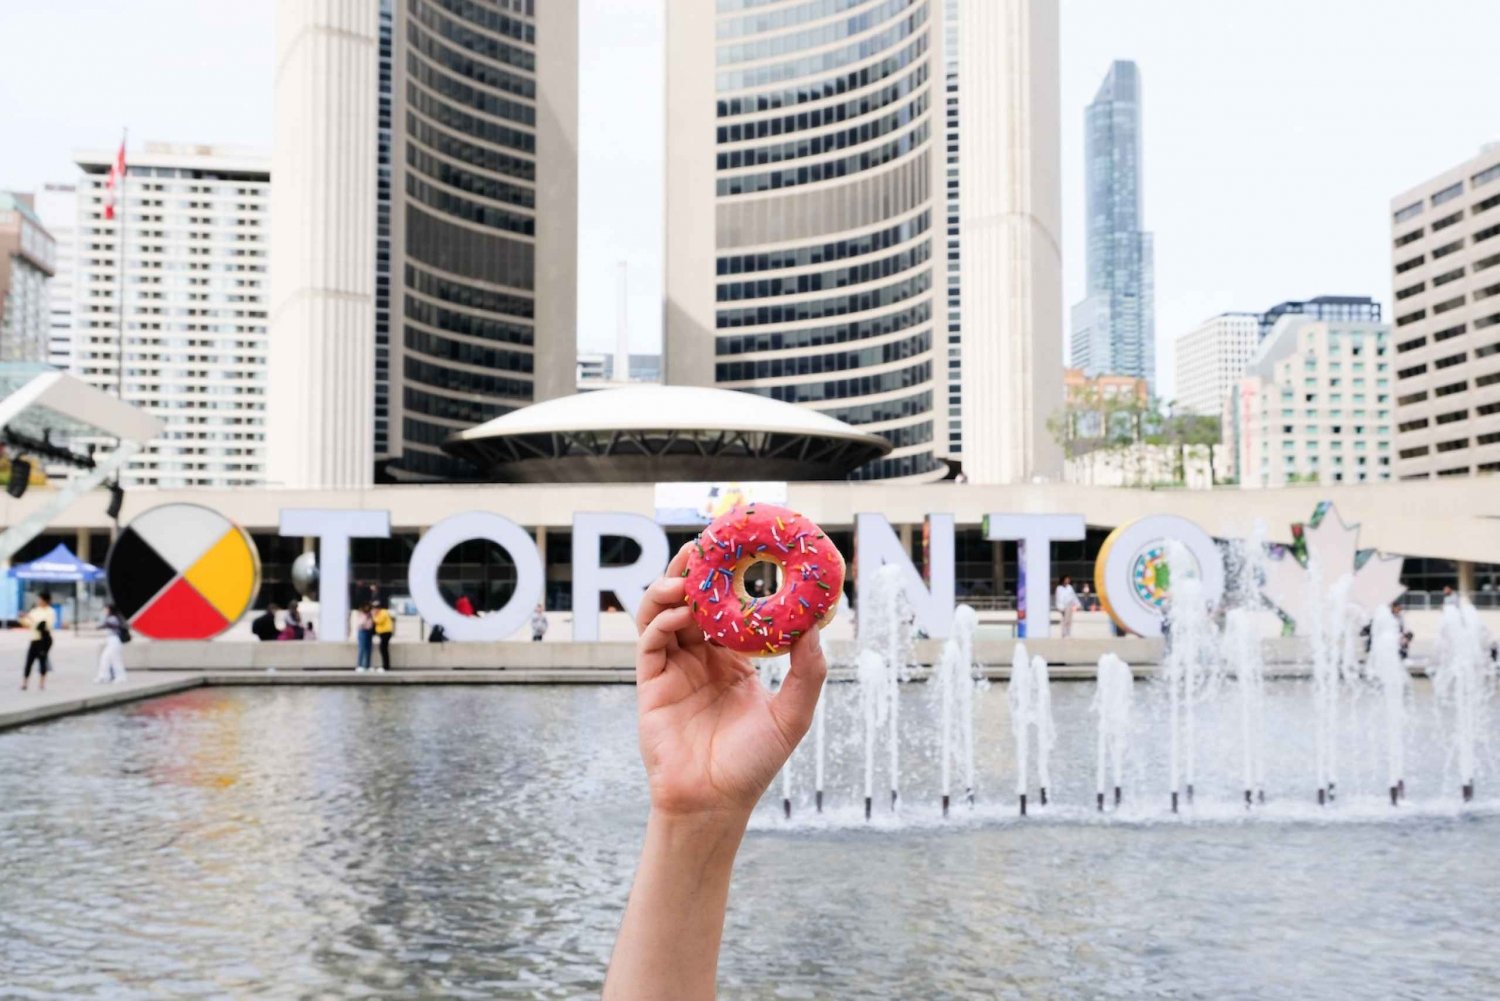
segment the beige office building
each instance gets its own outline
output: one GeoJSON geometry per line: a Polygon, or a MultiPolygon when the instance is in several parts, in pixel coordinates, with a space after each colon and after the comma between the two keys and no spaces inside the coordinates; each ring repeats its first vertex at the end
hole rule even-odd
{"type": "Polygon", "coordinates": [[[1229,311],[1212,317],[1178,339],[1175,348],[1175,412],[1218,417],[1232,389],[1244,375],[1248,364],[1259,344],[1260,314],[1229,311]]]}
{"type": "Polygon", "coordinates": [[[1061,403],[1057,10],[1043,0],[855,0],[847,3],[722,0],[712,3],[671,3],[667,9],[667,170],[665,380],[668,384],[717,385],[806,406],[884,436],[894,449],[855,473],[860,478],[940,479],[960,468],[972,482],[1015,482],[1060,471],[1060,455],[1045,424],[1061,403]]]}
{"type": "Polygon", "coordinates": [[[1397,475],[1401,480],[1500,472],[1500,143],[1492,143],[1477,156],[1392,199],[1393,262],[1397,475]]]}

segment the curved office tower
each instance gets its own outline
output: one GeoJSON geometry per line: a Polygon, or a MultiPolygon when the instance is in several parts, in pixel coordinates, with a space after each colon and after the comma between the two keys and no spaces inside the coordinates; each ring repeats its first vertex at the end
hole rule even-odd
{"type": "Polygon", "coordinates": [[[390,475],[404,479],[445,479],[473,474],[440,448],[446,437],[533,402],[573,392],[575,346],[577,190],[577,0],[397,0],[393,25],[390,250],[390,475]]]}
{"type": "MultiPolygon", "coordinates": [[[[678,384],[714,384],[810,407],[884,436],[894,449],[854,473],[859,478],[943,478],[960,454],[980,443],[950,439],[948,425],[962,407],[958,360],[971,333],[950,325],[946,174],[960,168],[947,146],[944,19],[961,18],[966,4],[927,0],[721,0],[667,6],[667,119],[666,382],[678,384]]],[[[1060,332],[1027,322],[1022,329],[987,329],[985,337],[1059,340],[1060,332]]],[[[1025,108],[995,121],[996,130],[1029,119],[1025,108]]],[[[984,405],[1001,407],[1008,388],[998,383],[984,405]]],[[[1029,8],[1032,0],[1002,0],[1002,7],[1029,8]]]]}

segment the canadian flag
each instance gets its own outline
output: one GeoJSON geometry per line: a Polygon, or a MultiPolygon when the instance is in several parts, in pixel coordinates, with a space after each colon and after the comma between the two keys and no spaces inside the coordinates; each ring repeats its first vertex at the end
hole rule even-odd
{"type": "Polygon", "coordinates": [[[117,199],[122,191],[126,172],[126,153],[124,140],[122,140],[115,159],[109,170],[105,186],[104,205],[104,218],[112,221],[115,217],[115,207],[117,199]]]}

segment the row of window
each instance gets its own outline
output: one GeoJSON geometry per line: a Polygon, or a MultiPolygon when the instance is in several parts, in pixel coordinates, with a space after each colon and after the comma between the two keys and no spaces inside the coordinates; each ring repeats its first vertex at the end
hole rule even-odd
{"type": "Polygon", "coordinates": [[[887,0],[879,5],[866,9],[858,14],[809,29],[744,43],[717,45],[715,62],[720,66],[728,66],[796,53],[831,44],[860,33],[886,21],[911,6],[913,0],[887,0]]]}
{"type": "Polygon", "coordinates": [[[877,118],[840,131],[811,136],[798,140],[767,146],[721,152],[717,156],[717,170],[729,170],[812,157],[869,142],[905,127],[918,119],[928,108],[929,94],[924,92],[906,105],[877,118]]]}
{"type": "MultiPolygon", "coordinates": [[[[523,181],[535,182],[535,160],[509,153],[493,147],[477,145],[432,125],[412,112],[407,113],[407,133],[409,139],[426,146],[451,159],[472,165],[489,173],[507,176],[523,181]]],[[[389,186],[383,173],[380,183],[384,186],[389,186]]]]}
{"type": "Polygon", "coordinates": [[[460,393],[489,398],[505,398],[529,400],[533,397],[533,382],[529,379],[513,378],[508,374],[502,375],[478,373],[425,362],[408,355],[404,360],[403,371],[407,379],[450,393],[460,393]]]}
{"type": "Polygon", "coordinates": [[[902,420],[929,414],[932,409],[932,391],[923,391],[912,396],[822,410],[825,414],[852,425],[874,424],[902,420]]]}
{"type": "Polygon", "coordinates": [[[843,103],[804,111],[779,117],[755,120],[720,126],[717,130],[717,142],[721,144],[754,140],[770,136],[815,130],[872,112],[897,102],[922,85],[928,77],[928,66],[923,62],[902,78],[879,89],[843,103]]]}
{"type": "Polygon", "coordinates": [[[717,193],[721,197],[779,189],[831,180],[867,171],[897,159],[919,148],[930,136],[930,121],[924,119],[916,128],[878,147],[837,160],[756,174],[719,178],[716,185],[717,193]]]}
{"type": "MultiPolygon", "coordinates": [[[[769,13],[732,18],[726,17],[720,19],[716,27],[716,37],[725,39],[763,33],[810,22],[834,15],[866,0],[810,0],[812,1],[769,13]]],[[[735,13],[780,0],[718,0],[716,8],[720,14],[735,13]]]]}
{"type": "Polygon", "coordinates": [[[777,250],[756,254],[719,257],[717,261],[717,274],[727,275],[796,268],[875,253],[909,241],[929,228],[931,220],[930,210],[890,227],[824,244],[777,250]]]}
{"type": "Polygon", "coordinates": [[[760,88],[793,79],[838,71],[843,67],[875,57],[915,34],[927,21],[927,11],[924,5],[880,33],[843,47],[782,62],[745,69],[719,72],[716,77],[716,90],[721,93],[760,88]]]}
{"type": "Polygon", "coordinates": [[[417,261],[451,273],[498,285],[521,289],[532,289],[534,280],[534,248],[532,244],[509,238],[499,233],[482,231],[454,224],[444,219],[431,215],[414,204],[406,207],[406,253],[417,261]]]}
{"type": "Polygon", "coordinates": [[[434,0],[417,0],[411,4],[415,17],[424,25],[468,51],[533,74],[536,69],[535,55],[532,51],[494,37],[498,35],[531,45],[535,44],[534,28],[531,24],[506,17],[495,10],[492,5],[466,0],[435,0],[447,13],[434,9],[434,0]],[[485,30],[476,32],[472,25],[485,30]]]}
{"type": "Polygon", "coordinates": [[[446,99],[492,117],[502,118],[529,128],[536,128],[536,112],[533,105],[500,96],[488,90],[477,87],[466,81],[434,67],[415,53],[408,53],[408,72],[410,77],[432,92],[446,99]]]}
{"type": "MultiPolygon", "coordinates": [[[[405,283],[408,288],[422,295],[468,309],[530,319],[534,316],[534,301],[528,297],[518,296],[476,287],[444,277],[437,276],[408,264],[405,270],[405,283]]],[[[447,321],[431,325],[452,329],[447,321]]],[[[505,340],[510,338],[501,337],[496,339],[505,340]]]]}
{"type": "Polygon", "coordinates": [[[457,50],[446,45],[413,21],[408,26],[408,43],[410,49],[421,54],[433,62],[444,66],[460,76],[474,80],[489,87],[531,100],[536,98],[535,78],[502,69],[488,62],[472,58],[469,52],[457,50]]]}
{"type": "MultiPolygon", "coordinates": [[[[452,362],[485,367],[501,371],[531,375],[534,370],[534,357],[532,353],[478,345],[471,342],[443,337],[422,330],[407,327],[404,338],[407,348],[426,356],[452,362]]],[[[445,387],[451,383],[444,382],[445,387]]]]}
{"type": "Polygon", "coordinates": [[[881,288],[832,298],[785,304],[774,304],[717,311],[716,324],[719,329],[805,321],[878,309],[911,298],[929,290],[932,283],[931,272],[924,271],[904,280],[881,288]]]}
{"type": "MultiPolygon", "coordinates": [[[[476,315],[447,309],[408,295],[405,301],[405,316],[410,320],[439,330],[482,339],[489,342],[513,344],[530,347],[534,342],[534,333],[531,327],[509,321],[503,314],[476,315]]],[[[528,316],[533,309],[533,301],[519,297],[504,297],[515,302],[518,308],[525,310],[511,315],[528,316]]]]}
{"type": "Polygon", "coordinates": [[[785,402],[802,403],[876,395],[924,385],[930,381],[932,374],[932,363],[928,361],[911,367],[885,373],[811,383],[791,383],[760,387],[747,387],[745,391],[752,392],[785,402]]]}
{"type": "Polygon", "coordinates": [[[509,404],[497,399],[457,398],[416,388],[409,384],[403,387],[404,410],[409,414],[450,421],[459,426],[446,428],[447,433],[479,424],[517,408],[513,403],[509,404]]]}
{"type": "Polygon", "coordinates": [[[717,116],[723,118],[805,104],[857,90],[895,75],[910,65],[918,62],[927,49],[927,36],[925,32],[900,52],[839,77],[803,84],[791,89],[731,99],[722,99],[717,102],[717,116]]]}
{"type": "Polygon", "coordinates": [[[716,365],[716,379],[720,382],[734,382],[756,379],[772,379],[828,373],[871,367],[916,357],[925,353],[931,348],[931,333],[924,331],[916,336],[858,350],[827,355],[805,355],[773,358],[753,361],[721,362],[716,365]]]}
{"type": "Polygon", "coordinates": [[[927,261],[931,254],[930,241],[924,241],[891,256],[871,262],[847,267],[831,271],[752,281],[720,283],[716,288],[717,301],[724,302],[792,295],[849,287],[883,279],[909,270],[927,261]]]}
{"type": "Polygon", "coordinates": [[[779,331],[735,336],[718,336],[716,343],[716,354],[722,357],[748,353],[823,346],[870,339],[921,325],[931,320],[931,301],[924,300],[899,311],[879,317],[856,322],[798,330],[779,331]]]}
{"type": "Polygon", "coordinates": [[[412,169],[443,184],[476,196],[515,205],[528,210],[535,210],[535,192],[532,187],[520,185],[460,168],[434,156],[415,144],[407,144],[407,162],[412,169]]]}
{"type": "Polygon", "coordinates": [[[534,133],[511,127],[477,116],[452,105],[419,87],[413,82],[408,82],[407,94],[409,105],[430,120],[451,130],[458,135],[479,139],[522,152],[535,154],[536,145],[534,133]]]}

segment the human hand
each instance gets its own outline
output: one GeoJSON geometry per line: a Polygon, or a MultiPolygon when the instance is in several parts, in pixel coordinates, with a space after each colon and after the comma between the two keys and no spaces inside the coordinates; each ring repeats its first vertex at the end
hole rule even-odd
{"type": "Polygon", "coordinates": [[[640,747],[650,785],[653,810],[666,815],[747,815],[808,730],[827,674],[817,626],[798,637],[791,649],[791,668],[774,697],[759,683],[755,670],[745,656],[707,642],[684,599],[683,571],[690,547],[685,546],[670,563],[665,575],[646,591],[637,618],[639,637],[636,660],[640,747]]]}

